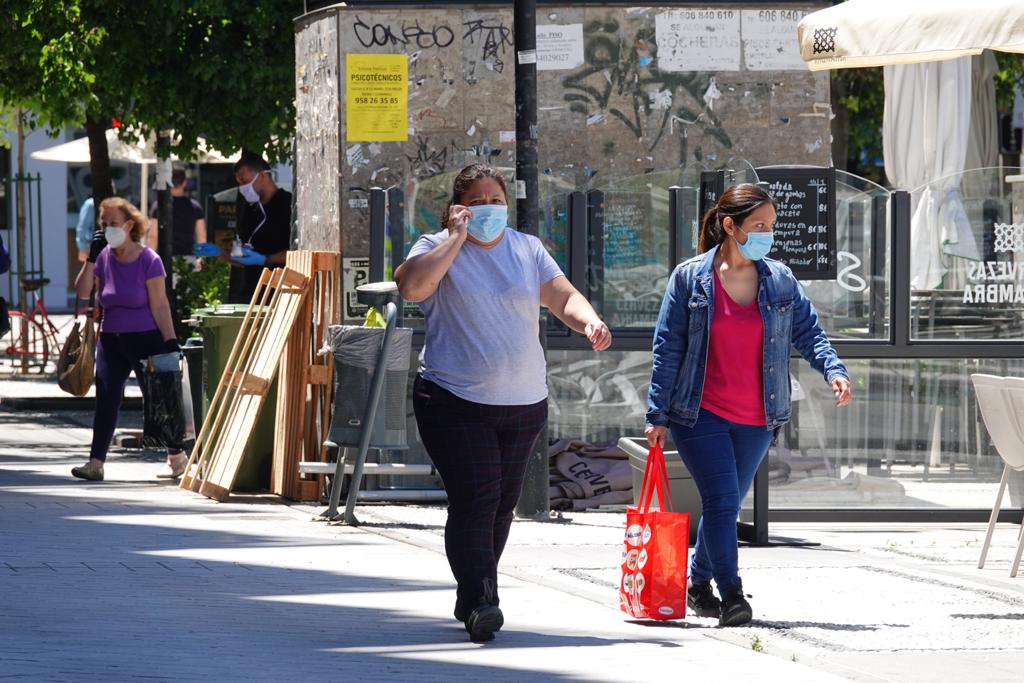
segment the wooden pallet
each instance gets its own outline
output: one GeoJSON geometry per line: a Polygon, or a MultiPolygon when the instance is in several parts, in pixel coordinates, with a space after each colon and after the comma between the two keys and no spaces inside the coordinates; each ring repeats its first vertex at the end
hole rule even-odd
{"type": "Polygon", "coordinates": [[[308,277],[287,267],[273,270],[264,269],[255,293],[244,318],[203,425],[188,462],[180,486],[220,501],[226,500],[234,485],[244,452],[277,370],[285,344],[308,294],[308,277]]]}
{"type": "Polygon", "coordinates": [[[301,476],[299,469],[300,462],[325,462],[327,453],[323,444],[329,427],[333,389],[333,364],[328,356],[318,356],[317,352],[324,346],[327,327],[336,322],[340,255],[334,252],[290,251],[287,255],[287,267],[307,277],[309,294],[299,313],[297,321],[286,343],[280,366],[271,485],[272,493],[296,500],[318,500],[323,486],[323,475],[301,476]]]}

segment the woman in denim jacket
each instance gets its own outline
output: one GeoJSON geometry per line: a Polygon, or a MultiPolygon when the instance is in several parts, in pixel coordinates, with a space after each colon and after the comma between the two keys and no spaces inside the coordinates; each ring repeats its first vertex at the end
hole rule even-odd
{"type": "Polygon", "coordinates": [[[651,445],[663,444],[668,430],[702,497],[702,514],[695,551],[690,563],[687,605],[697,616],[717,617],[721,626],[736,626],[751,621],[753,611],[744,596],[738,572],[737,513],[777,430],[791,418],[789,364],[791,344],[829,382],[840,407],[851,401],[849,374],[820,326],[816,311],[787,265],[766,257],[771,249],[776,212],[775,200],[757,185],[745,184],[730,187],[704,217],[700,234],[700,254],[675,268],[665,293],[654,336],[653,365],[645,433],[651,445]],[[716,598],[709,582],[714,579],[722,600],[716,598]]]}

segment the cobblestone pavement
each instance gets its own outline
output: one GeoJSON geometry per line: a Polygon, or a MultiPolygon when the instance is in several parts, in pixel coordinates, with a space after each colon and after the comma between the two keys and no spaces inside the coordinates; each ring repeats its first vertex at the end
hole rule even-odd
{"type": "Polygon", "coordinates": [[[866,681],[1021,681],[1024,580],[1006,577],[1017,529],[1002,524],[985,570],[974,568],[984,527],[776,526],[772,534],[820,544],[808,547],[743,548],[741,554],[744,580],[757,616],[748,628],[718,629],[710,619],[640,625],[623,618],[615,601],[623,516],[613,513],[573,514],[569,523],[516,522],[502,566],[501,583],[506,626],[492,644],[472,644],[451,616],[454,589],[442,547],[444,510],[428,506],[360,506],[361,527],[330,526],[312,520],[319,507],[282,504],[268,496],[239,497],[223,505],[153,479],[163,465],[155,454],[113,454],[103,483],[85,483],[69,477],[69,467],[84,460],[89,414],[0,413],[0,677],[25,680],[145,680],[620,681],[701,677],[705,680],[866,681]]]}

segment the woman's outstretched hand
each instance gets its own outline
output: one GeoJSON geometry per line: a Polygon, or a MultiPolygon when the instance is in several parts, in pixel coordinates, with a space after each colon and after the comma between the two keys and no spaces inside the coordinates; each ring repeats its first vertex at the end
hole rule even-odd
{"type": "Polygon", "coordinates": [[[831,385],[833,391],[836,398],[836,406],[840,407],[848,405],[852,400],[851,382],[845,377],[838,377],[832,380],[831,385]]]}
{"type": "Polygon", "coordinates": [[[657,426],[648,424],[645,428],[645,435],[648,441],[649,446],[659,445],[664,446],[665,442],[665,437],[667,432],[667,428],[663,426],[657,426]]]}
{"type": "Polygon", "coordinates": [[[588,322],[585,328],[585,334],[595,351],[602,351],[610,347],[612,340],[612,336],[609,329],[605,323],[600,320],[588,322]]]}

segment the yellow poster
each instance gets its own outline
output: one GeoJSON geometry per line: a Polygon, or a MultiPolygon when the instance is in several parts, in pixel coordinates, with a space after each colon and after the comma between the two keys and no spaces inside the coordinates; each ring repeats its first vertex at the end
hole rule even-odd
{"type": "Polygon", "coordinates": [[[407,55],[383,54],[351,54],[346,54],[346,128],[348,141],[382,142],[387,141],[406,141],[408,137],[408,59],[407,55]]]}

